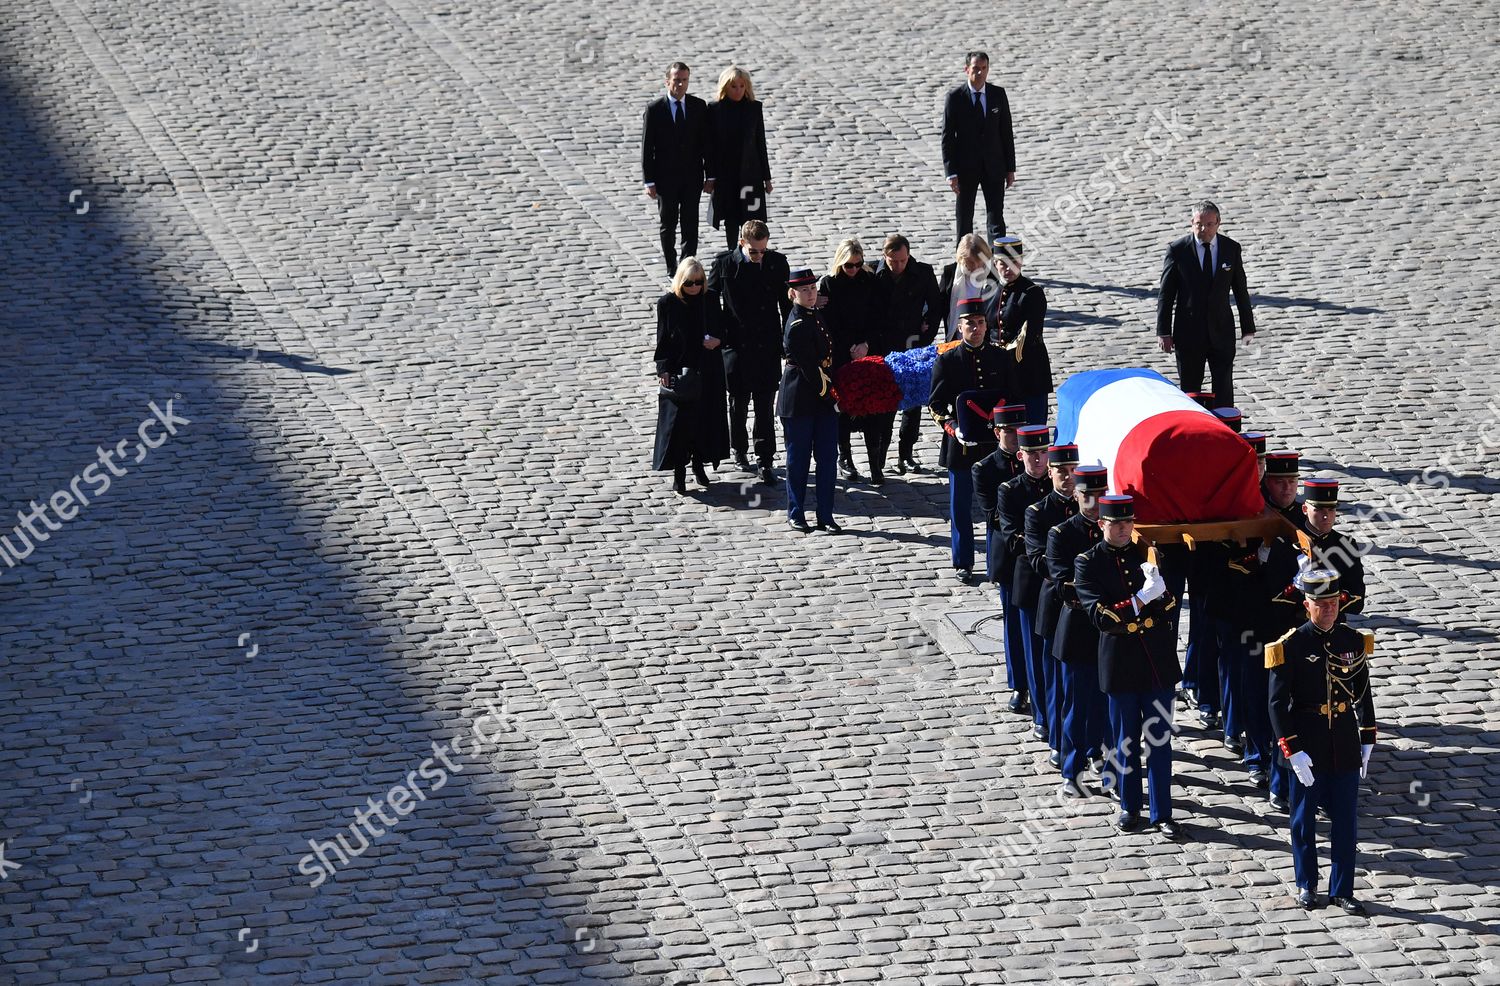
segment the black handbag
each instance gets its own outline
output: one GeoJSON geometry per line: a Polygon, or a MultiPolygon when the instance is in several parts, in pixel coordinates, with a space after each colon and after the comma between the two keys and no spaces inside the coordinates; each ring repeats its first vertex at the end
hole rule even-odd
{"type": "Polygon", "coordinates": [[[695,368],[684,367],[678,373],[669,375],[669,381],[667,386],[660,387],[659,394],[677,403],[691,403],[700,399],[702,390],[702,381],[700,371],[695,368]]]}

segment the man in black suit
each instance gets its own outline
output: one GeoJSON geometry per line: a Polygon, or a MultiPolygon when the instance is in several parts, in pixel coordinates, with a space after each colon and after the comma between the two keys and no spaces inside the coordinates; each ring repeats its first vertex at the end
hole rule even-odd
{"type": "Polygon", "coordinates": [[[724,311],[722,348],[729,405],[730,435],[736,466],[746,472],[756,471],[762,484],[774,483],[773,464],[776,448],[774,403],[782,376],[783,332],[792,305],[787,293],[789,263],[784,255],[769,248],[769,228],[759,219],[743,223],[737,248],[717,255],[708,277],[709,288],[718,293],[724,311]],[[753,470],[747,454],[752,435],[757,464],[753,470]],[[746,430],[752,404],[754,413],[753,433],[746,430]]]}
{"type": "Polygon", "coordinates": [[[1232,290],[1239,315],[1240,335],[1247,345],[1253,340],[1255,327],[1239,243],[1219,234],[1220,214],[1217,205],[1205,200],[1192,207],[1192,233],[1170,243],[1165,258],[1158,301],[1157,332],[1161,350],[1175,355],[1182,389],[1188,392],[1203,390],[1205,361],[1211,373],[1215,407],[1234,407],[1232,368],[1235,352],[1235,326],[1228,293],[1232,290]]]}
{"type": "MultiPolygon", "coordinates": [[[[932,344],[942,315],[943,302],[932,266],[911,258],[909,240],[901,234],[890,234],[883,245],[882,258],[875,270],[876,281],[883,287],[882,303],[888,324],[888,342],[894,350],[921,348],[932,344]]],[[[911,408],[903,411],[899,437],[897,473],[904,475],[907,471],[922,473],[923,468],[916,458],[915,447],[919,436],[921,408],[911,408]]]]}
{"type": "Polygon", "coordinates": [[[950,91],[946,97],[941,142],[944,168],[950,188],[957,196],[957,238],[972,232],[976,194],[982,188],[985,197],[988,231],[986,243],[1006,234],[1003,205],[1005,189],[1015,183],[1015,154],[1011,115],[1005,91],[1001,86],[986,84],[990,58],[983,51],[971,51],[966,55],[965,72],[968,82],[950,91]]]}
{"type": "Polygon", "coordinates": [[[707,106],[701,99],[687,95],[690,70],[683,62],[674,62],[666,74],[666,94],[649,104],[644,113],[642,145],[642,174],[647,196],[656,201],[659,213],[662,250],[669,274],[675,273],[678,260],[675,244],[679,222],[681,227],[684,257],[697,256],[700,194],[714,190],[713,176],[705,174],[710,158],[710,131],[707,125],[707,106]]]}

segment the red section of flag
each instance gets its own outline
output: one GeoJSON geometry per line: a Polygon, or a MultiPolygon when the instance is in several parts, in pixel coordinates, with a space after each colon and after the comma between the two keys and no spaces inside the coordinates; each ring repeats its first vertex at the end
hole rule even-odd
{"type": "Polygon", "coordinates": [[[1260,492],[1255,453],[1246,442],[1216,418],[1194,411],[1177,410],[1149,416],[1126,435],[1118,451],[1111,485],[1118,491],[1136,497],[1136,520],[1147,525],[1238,520],[1261,516],[1265,504],[1260,492]]]}

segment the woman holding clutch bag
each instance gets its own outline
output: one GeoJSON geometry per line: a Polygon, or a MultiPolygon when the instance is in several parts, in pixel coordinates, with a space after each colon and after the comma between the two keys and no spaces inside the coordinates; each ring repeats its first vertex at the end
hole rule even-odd
{"type": "Polygon", "coordinates": [[[690,460],[698,483],[705,488],[711,484],[703,466],[710,462],[716,465],[730,454],[723,365],[719,347],[722,335],[719,324],[721,310],[717,294],[706,287],[706,271],[695,257],[687,257],[678,265],[670,290],[657,301],[657,338],[654,356],[659,386],[653,469],[674,471],[673,492],[686,495],[686,467],[690,460]]]}

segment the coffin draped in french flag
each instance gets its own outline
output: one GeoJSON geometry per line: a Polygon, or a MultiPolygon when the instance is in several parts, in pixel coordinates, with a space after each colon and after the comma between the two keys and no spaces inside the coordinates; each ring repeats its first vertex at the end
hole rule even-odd
{"type": "Polygon", "coordinates": [[[1243,520],[1261,517],[1266,506],[1260,493],[1256,454],[1243,439],[1160,374],[1149,369],[1105,369],[1074,374],[1058,388],[1057,444],[1077,444],[1081,464],[1101,464],[1108,468],[1111,491],[1135,496],[1137,523],[1171,525],[1243,520]]]}

